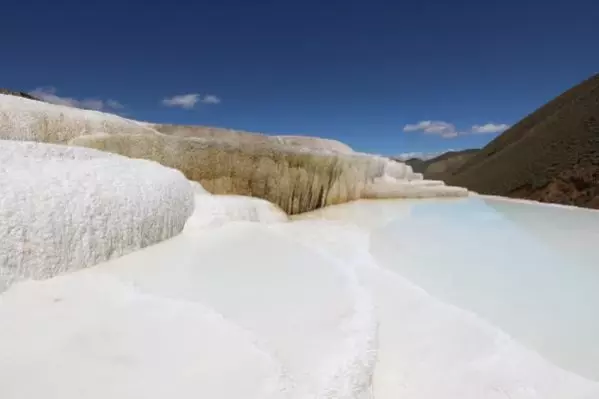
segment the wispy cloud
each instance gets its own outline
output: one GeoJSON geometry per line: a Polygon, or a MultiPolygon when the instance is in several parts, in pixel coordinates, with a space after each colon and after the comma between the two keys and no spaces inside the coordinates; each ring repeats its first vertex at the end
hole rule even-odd
{"type": "Polygon", "coordinates": [[[222,100],[218,97],[214,95],[207,95],[202,98],[201,102],[207,104],[219,104],[221,101],[222,100]]]}
{"type": "Polygon", "coordinates": [[[171,107],[180,107],[186,109],[192,109],[199,100],[200,94],[186,94],[184,95],[178,95],[168,98],[163,99],[162,102],[163,105],[171,107]]]}
{"type": "Polygon", "coordinates": [[[111,99],[105,100],[91,98],[75,99],[77,98],[58,96],[56,88],[50,86],[48,87],[39,87],[31,91],[29,94],[39,99],[50,103],[72,107],[96,110],[101,111],[113,111],[125,108],[121,103],[116,100],[111,99]]]}
{"type": "Polygon", "coordinates": [[[428,121],[421,121],[415,124],[408,124],[404,126],[403,131],[406,132],[421,132],[425,134],[436,135],[445,138],[454,138],[461,135],[476,134],[498,133],[507,130],[510,126],[506,124],[499,124],[489,123],[482,125],[474,125],[467,131],[459,131],[454,124],[448,122],[427,120],[428,121]]]}
{"type": "Polygon", "coordinates": [[[392,157],[401,161],[405,161],[413,158],[417,158],[423,160],[428,160],[436,157],[444,153],[450,151],[454,151],[451,149],[449,149],[445,151],[433,152],[412,152],[402,153],[398,155],[392,157]]]}
{"type": "Polygon", "coordinates": [[[502,124],[486,123],[488,124],[480,125],[476,125],[472,126],[471,132],[474,133],[495,133],[502,132],[506,130],[510,127],[508,124],[502,124]]]}
{"type": "Polygon", "coordinates": [[[208,95],[202,96],[198,93],[192,93],[188,94],[176,95],[175,96],[166,98],[162,100],[162,104],[169,107],[179,107],[185,109],[193,109],[198,102],[205,104],[219,104],[222,100],[220,98],[214,95],[208,95]]]}
{"type": "Polygon", "coordinates": [[[124,105],[119,102],[115,100],[110,100],[110,99],[106,101],[106,105],[111,108],[116,109],[123,109],[124,107],[124,105]]]}
{"type": "Polygon", "coordinates": [[[426,134],[438,135],[444,138],[450,138],[457,137],[459,133],[454,125],[450,123],[442,121],[433,121],[429,120],[427,121],[421,121],[415,124],[408,124],[404,126],[403,131],[406,132],[415,132],[420,131],[426,134]]]}

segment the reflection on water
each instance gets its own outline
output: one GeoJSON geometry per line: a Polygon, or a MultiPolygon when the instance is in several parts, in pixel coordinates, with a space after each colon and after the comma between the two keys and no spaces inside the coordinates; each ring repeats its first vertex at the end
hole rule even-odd
{"type": "Polygon", "coordinates": [[[599,247],[599,212],[524,204],[508,201],[473,197],[461,200],[380,201],[360,202],[326,209],[308,217],[315,218],[350,220],[369,230],[371,252],[381,266],[389,268],[414,282],[436,297],[478,314],[559,366],[595,380],[599,380],[599,247]]]}

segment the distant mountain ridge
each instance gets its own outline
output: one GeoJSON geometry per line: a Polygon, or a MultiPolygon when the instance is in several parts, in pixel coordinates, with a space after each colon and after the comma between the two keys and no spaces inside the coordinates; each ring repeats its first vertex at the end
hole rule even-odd
{"type": "MultiPolygon", "coordinates": [[[[467,150],[453,151],[449,151],[432,158],[428,159],[412,158],[402,161],[411,166],[415,172],[424,174],[427,178],[436,179],[452,173],[464,164],[471,157],[479,151],[479,149],[465,149],[467,150]]],[[[401,161],[399,158],[395,160],[401,161]]]]}

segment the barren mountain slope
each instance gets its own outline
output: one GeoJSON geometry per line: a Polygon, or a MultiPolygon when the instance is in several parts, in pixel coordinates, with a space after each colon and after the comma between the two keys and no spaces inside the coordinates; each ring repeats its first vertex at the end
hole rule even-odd
{"type": "Polygon", "coordinates": [[[411,166],[416,173],[423,173],[426,178],[443,180],[447,174],[450,174],[462,166],[462,165],[479,151],[478,149],[465,149],[467,150],[455,151],[449,151],[431,159],[424,160],[417,158],[412,158],[405,161],[405,163],[411,166]]]}
{"type": "Polygon", "coordinates": [[[479,152],[469,159],[454,174],[444,177],[448,184],[464,186],[480,193],[499,195],[587,207],[599,208],[599,75],[595,75],[557,97],[528,116],[491,142],[479,152]]]}

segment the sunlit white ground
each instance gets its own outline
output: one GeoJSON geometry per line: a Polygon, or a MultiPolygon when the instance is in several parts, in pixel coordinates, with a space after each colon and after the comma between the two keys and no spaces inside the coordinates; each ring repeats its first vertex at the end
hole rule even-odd
{"type": "Polygon", "coordinates": [[[592,263],[595,249],[590,243],[597,233],[590,218],[598,215],[589,211],[573,222],[579,211],[533,207],[530,212],[512,203],[474,198],[462,200],[368,201],[328,208],[288,223],[262,224],[236,221],[210,229],[192,219],[182,234],[172,239],[93,268],[44,281],[17,283],[0,296],[0,399],[57,398],[369,398],[599,398],[597,378],[598,355],[592,337],[599,335],[589,312],[599,303],[599,277],[592,263]]]}

